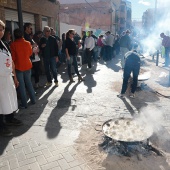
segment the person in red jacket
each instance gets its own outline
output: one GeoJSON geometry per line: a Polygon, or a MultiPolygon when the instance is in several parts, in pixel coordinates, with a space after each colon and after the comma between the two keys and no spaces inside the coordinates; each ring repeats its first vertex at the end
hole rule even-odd
{"type": "Polygon", "coordinates": [[[25,85],[26,85],[29,95],[30,99],[32,104],[35,104],[35,93],[31,80],[31,72],[32,64],[30,58],[30,57],[32,54],[32,47],[30,43],[23,38],[23,34],[21,30],[19,29],[15,29],[14,32],[15,41],[12,43],[11,44],[11,52],[13,61],[14,61],[16,73],[17,78],[19,82],[19,86],[18,88],[21,98],[21,103],[20,107],[23,108],[27,108],[27,97],[25,85]]]}

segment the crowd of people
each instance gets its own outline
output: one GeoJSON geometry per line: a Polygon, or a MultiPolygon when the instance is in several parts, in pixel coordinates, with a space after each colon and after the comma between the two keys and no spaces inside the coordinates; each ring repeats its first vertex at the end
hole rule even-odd
{"type": "MultiPolygon", "coordinates": [[[[14,117],[15,111],[18,109],[27,109],[28,105],[28,96],[31,104],[36,104],[35,93],[35,88],[41,88],[42,86],[40,82],[40,74],[44,68],[47,81],[45,85],[47,87],[52,85],[53,78],[56,87],[59,87],[58,76],[58,68],[62,63],[67,64],[69,83],[75,82],[73,78],[72,71],[73,68],[78,77],[78,81],[85,81],[78,69],[77,56],[81,48],[82,52],[83,63],[87,65],[87,69],[88,71],[92,69],[92,61],[96,62],[99,60],[109,61],[113,58],[120,54],[121,58],[121,65],[123,70],[125,65],[124,54],[132,49],[132,44],[130,36],[129,38],[130,31],[128,30],[122,33],[122,35],[113,35],[109,30],[104,34],[99,35],[99,37],[95,36],[92,31],[82,32],[82,37],[79,36],[74,29],[70,29],[67,33],[63,33],[61,39],[56,34],[53,28],[45,25],[43,32],[39,31],[34,34],[33,33],[32,23],[24,23],[24,32],[18,28],[14,30],[13,34],[14,36],[14,41],[12,41],[11,34],[8,28],[5,28],[5,24],[0,19],[0,83],[1,87],[0,98],[0,134],[6,136],[11,136],[12,132],[7,127],[7,125],[15,125],[17,126],[22,125],[22,122],[14,117]],[[32,74],[34,77],[34,84],[31,79],[31,78],[32,74]],[[17,99],[19,95],[19,105],[17,99]]],[[[127,80],[129,76],[129,73],[125,75],[126,79],[123,84],[122,97],[126,90],[127,80]]],[[[129,72],[133,69],[125,69],[129,72]]],[[[135,92],[135,84],[132,92],[135,92]]]]}

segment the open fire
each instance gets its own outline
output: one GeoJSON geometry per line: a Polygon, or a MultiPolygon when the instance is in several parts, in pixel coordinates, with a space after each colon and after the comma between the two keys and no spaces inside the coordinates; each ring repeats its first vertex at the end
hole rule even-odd
{"type": "Polygon", "coordinates": [[[119,118],[121,119],[113,119],[108,121],[103,124],[103,132],[105,135],[103,139],[103,141],[99,146],[103,148],[106,152],[110,154],[114,154],[119,156],[121,155],[130,157],[136,155],[138,159],[138,160],[142,160],[142,157],[146,157],[153,154],[153,153],[159,156],[163,156],[163,155],[159,150],[155,148],[150,144],[149,139],[153,133],[153,132],[152,128],[143,122],[136,121],[135,119],[123,118],[119,118]]]}

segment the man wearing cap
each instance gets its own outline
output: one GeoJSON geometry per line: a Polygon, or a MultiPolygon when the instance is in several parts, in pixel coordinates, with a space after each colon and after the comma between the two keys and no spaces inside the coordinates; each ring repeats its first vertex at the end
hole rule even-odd
{"type": "Polygon", "coordinates": [[[123,78],[123,81],[121,93],[117,96],[124,99],[125,95],[128,85],[128,81],[130,77],[131,73],[133,73],[133,83],[131,87],[131,92],[130,96],[131,98],[135,98],[135,93],[137,85],[139,72],[140,70],[140,57],[137,52],[138,45],[136,43],[134,46],[134,50],[127,52],[125,55],[126,58],[125,63],[123,78]]]}
{"type": "Polygon", "coordinates": [[[130,36],[129,37],[130,31],[128,30],[127,29],[125,35],[123,35],[120,39],[119,44],[120,42],[120,48],[121,62],[122,69],[124,69],[125,59],[125,54],[129,51],[131,50],[132,44],[130,36]]]}
{"type": "Polygon", "coordinates": [[[162,39],[162,46],[166,47],[165,48],[165,67],[168,67],[169,65],[169,60],[170,46],[170,37],[165,35],[164,33],[161,33],[160,36],[162,39]]]}

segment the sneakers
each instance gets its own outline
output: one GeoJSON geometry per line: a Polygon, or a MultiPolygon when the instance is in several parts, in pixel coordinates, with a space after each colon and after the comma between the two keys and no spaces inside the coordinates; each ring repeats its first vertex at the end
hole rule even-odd
{"type": "Polygon", "coordinates": [[[22,121],[19,120],[15,118],[11,119],[13,120],[8,121],[7,120],[5,124],[9,126],[21,126],[23,124],[22,121]]]}
{"type": "Polygon", "coordinates": [[[125,98],[125,94],[123,94],[119,93],[121,94],[117,95],[117,97],[121,98],[125,98]]]}
{"type": "Polygon", "coordinates": [[[55,86],[58,87],[59,86],[57,81],[56,83],[55,81],[55,86]]]}
{"type": "Polygon", "coordinates": [[[48,82],[44,85],[47,86],[51,86],[53,84],[50,82],[48,82]]]}
{"type": "Polygon", "coordinates": [[[128,96],[131,98],[135,98],[135,94],[133,93],[132,93],[128,96]]]}
{"type": "Polygon", "coordinates": [[[11,131],[6,127],[4,127],[0,129],[0,135],[3,136],[9,137],[13,135],[11,131]]]}

